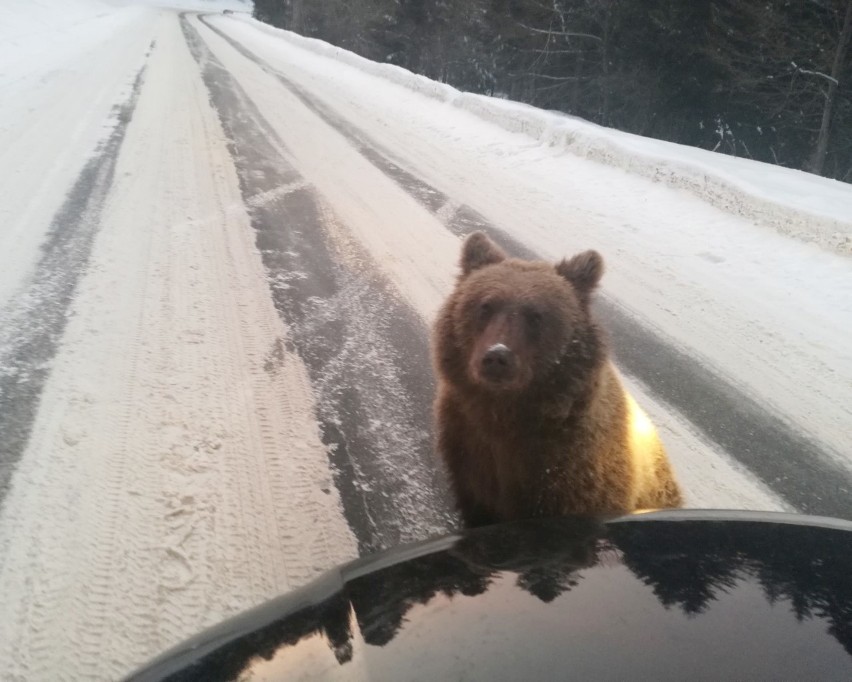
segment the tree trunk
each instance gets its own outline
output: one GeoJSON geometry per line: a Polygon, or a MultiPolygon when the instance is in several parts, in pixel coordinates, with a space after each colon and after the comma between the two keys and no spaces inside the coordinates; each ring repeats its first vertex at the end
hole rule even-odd
{"type": "Polygon", "coordinates": [[[602,57],[602,82],[603,86],[600,125],[609,126],[610,100],[610,92],[611,84],[609,76],[610,40],[610,32],[611,10],[608,5],[605,10],[601,51],[602,57]]]}
{"type": "Polygon", "coordinates": [[[305,31],[303,16],[303,0],[293,0],[291,4],[290,24],[287,28],[292,31],[303,35],[305,31]]]}
{"type": "Polygon", "coordinates": [[[572,84],[570,111],[571,114],[575,115],[579,115],[580,109],[580,85],[583,73],[583,58],[584,54],[581,49],[576,56],[574,74],[574,80],[572,84]]]}
{"type": "Polygon", "coordinates": [[[821,175],[823,173],[825,160],[830,134],[832,116],[846,54],[852,35],[852,0],[848,0],[843,24],[836,51],[824,107],[821,124],[816,146],[807,168],[810,172],[821,175]]]}

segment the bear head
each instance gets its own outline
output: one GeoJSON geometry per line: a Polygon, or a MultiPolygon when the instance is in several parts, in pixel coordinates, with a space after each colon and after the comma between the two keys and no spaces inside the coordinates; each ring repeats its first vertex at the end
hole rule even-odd
{"type": "Polygon", "coordinates": [[[583,381],[601,354],[601,339],[589,313],[590,297],[603,275],[603,260],[596,251],[586,251],[555,265],[510,258],[482,232],[470,234],[464,244],[461,259],[461,273],[447,311],[451,317],[454,353],[455,374],[464,373],[464,382],[483,390],[503,393],[522,392],[538,384],[566,377],[583,381]]]}

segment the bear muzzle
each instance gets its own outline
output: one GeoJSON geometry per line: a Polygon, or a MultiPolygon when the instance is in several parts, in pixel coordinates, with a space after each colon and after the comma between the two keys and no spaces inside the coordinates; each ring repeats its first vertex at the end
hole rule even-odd
{"type": "Polygon", "coordinates": [[[517,378],[518,363],[515,353],[503,343],[497,343],[488,348],[482,356],[478,372],[480,379],[487,383],[497,385],[512,384],[517,378]]]}

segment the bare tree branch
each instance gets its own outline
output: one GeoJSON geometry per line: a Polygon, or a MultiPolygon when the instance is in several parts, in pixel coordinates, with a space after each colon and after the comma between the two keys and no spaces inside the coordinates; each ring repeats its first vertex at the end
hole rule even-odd
{"type": "Polygon", "coordinates": [[[558,31],[539,29],[529,26],[520,22],[516,22],[517,25],[531,32],[555,36],[574,37],[591,39],[602,43],[602,39],[598,36],[584,33],[563,31],[558,31]]]}
{"type": "Polygon", "coordinates": [[[817,76],[821,77],[835,84],[835,85],[839,85],[838,79],[825,73],[801,68],[795,62],[791,62],[791,64],[796,71],[798,73],[817,76]]]}

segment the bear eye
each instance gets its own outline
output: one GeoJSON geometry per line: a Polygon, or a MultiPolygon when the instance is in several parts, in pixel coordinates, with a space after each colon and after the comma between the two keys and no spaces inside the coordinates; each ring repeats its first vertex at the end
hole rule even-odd
{"type": "Polygon", "coordinates": [[[479,304],[478,313],[481,318],[487,318],[493,313],[494,309],[494,304],[490,301],[485,301],[479,304]]]}
{"type": "Polygon", "coordinates": [[[541,312],[535,309],[529,308],[524,310],[524,315],[528,324],[532,327],[537,328],[540,326],[543,320],[543,316],[541,312]]]}

